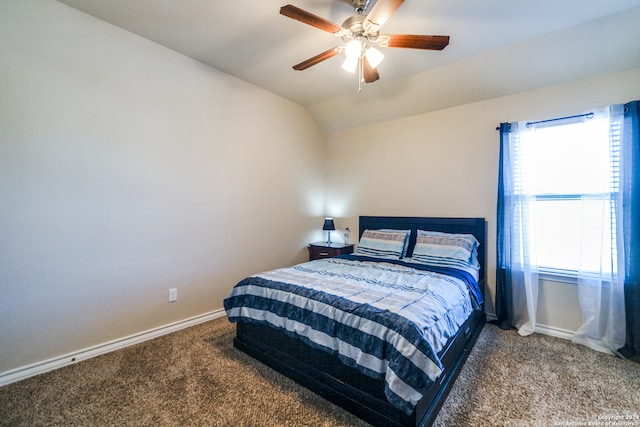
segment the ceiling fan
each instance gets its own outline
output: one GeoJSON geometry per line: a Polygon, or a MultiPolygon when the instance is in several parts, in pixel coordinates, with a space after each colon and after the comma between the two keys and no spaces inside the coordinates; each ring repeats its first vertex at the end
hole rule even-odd
{"type": "Polygon", "coordinates": [[[366,13],[370,0],[350,0],[357,14],[345,20],[341,26],[290,4],[280,8],[280,14],[333,34],[341,38],[346,45],[338,46],[329,49],[292,67],[296,70],[301,71],[344,52],[346,57],[341,67],[354,74],[357,68],[360,74],[359,82],[372,83],[380,78],[377,68],[384,56],[374,45],[393,48],[407,48],[429,50],[443,50],[449,43],[449,36],[433,35],[389,34],[380,34],[381,27],[405,0],[377,0],[370,12],[366,13]]]}

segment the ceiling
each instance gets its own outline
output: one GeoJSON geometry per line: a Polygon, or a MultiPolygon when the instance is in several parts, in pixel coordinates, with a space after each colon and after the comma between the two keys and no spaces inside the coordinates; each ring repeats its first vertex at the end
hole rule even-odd
{"type": "Polygon", "coordinates": [[[63,3],[274,93],[306,106],[326,132],[406,116],[607,73],[640,67],[640,0],[406,0],[383,26],[382,33],[451,35],[450,45],[442,51],[381,48],[386,58],[378,68],[381,80],[364,86],[359,94],[357,77],[342,70],[340,57],[330,59],[303,71],[292,70],[293,65],[343,43],[338,37],[279,14],[279,8],[288,2],[339,25],[354,13],[350,0],[262,0],[250,1],[228,0],[57,0],[63,3]]]}

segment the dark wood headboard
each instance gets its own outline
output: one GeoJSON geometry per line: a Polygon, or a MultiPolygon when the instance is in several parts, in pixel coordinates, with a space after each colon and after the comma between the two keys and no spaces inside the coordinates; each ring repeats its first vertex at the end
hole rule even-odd
{"type": "Polygon", "coordinates": [[[365,229],[401,229],[405,230],[410,229],[411,233],[408,252],[407,256],[411,256],[415,242],[418,229],[453,233],[473,234],[479,242],[478,253],[478,260],[481,266],[479,273],[480,283],[483,293],[486,280],[486,264],[487,260],[486,255],[487,244],[486,237],[486,222],[484,218],[449,218],[427,217],[401,217],[379,216],[359,216],[359,236],[361,236],[365,229]]]}

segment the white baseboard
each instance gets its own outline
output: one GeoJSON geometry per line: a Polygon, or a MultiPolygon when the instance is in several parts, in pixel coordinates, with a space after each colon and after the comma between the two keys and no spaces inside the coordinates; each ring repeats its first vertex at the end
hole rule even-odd
{"type": "Polygon", "coordinates": [[[226,315],[224,309],[219,309],[211,312],[189,318],[142,332],[63,355],[0,373],[0,386],[2,386],[63,367],[84,360],[117,350],[174,332],[179,330],[222,317],[226,315]]]}
{"type": "MultiPolygon", "coordinates": [[[[538,333],[564,339],[571,340],[576,331],[567,330],[560,328],[550,326],[537,324],[535,328],[535,332],[538,333]]],[[[487,321],[497,320],[496,314],[490,313],[486,313],[487,317],[487,321]]]]}
{"type": "Polygon", "coordinates": [[[574,337],[575,331],[568,330],[560,328],[537,324],[534,332],[538,333],[560,338],[570,340],[574,337]]]}

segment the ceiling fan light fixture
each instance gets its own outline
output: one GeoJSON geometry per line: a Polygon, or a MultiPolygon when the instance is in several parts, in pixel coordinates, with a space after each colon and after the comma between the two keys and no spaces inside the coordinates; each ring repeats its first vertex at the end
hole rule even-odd
{"type": "Polygon", "coordinates": [[[341,26],[290,4],[280,7],[280,14],[341,38],[344,44],[330,49],[293,66],[293,69],[302,71],[344,52],[346,57],[341,67],[352,74],[359,70],[358,89],[360,93],[362,83],[371,83],[377,81],[380,77],[377,69],[384,57],[383,53],[373,47],[374,43],[383,48],[405,48],[425,50],[443,50],[449,43],[450,36],[436,35],[390,34],[380,34],[380,29],[405,0],[376,0],[371,10],[367,12],[370,0],[339,0],[351,2],[356,14],[346,19],[341,26]]]}
{"type": "Polygon", "coordinates": [[[353,74],[356,70],[358,65],[359,60],[359,56],[353,56],[351,57],[347,56],[347,57],[344,61],[341,66],[344,70],[349,72],[353,74]]]}
{"type": "Polygon", "coordinates": [[[371,66],[373,68],[377,68],[384,58],[384,54],[377,49],[373,48],[374,47],[369,47],[367,50],[365,55],[368,62],[371,66]]]}

